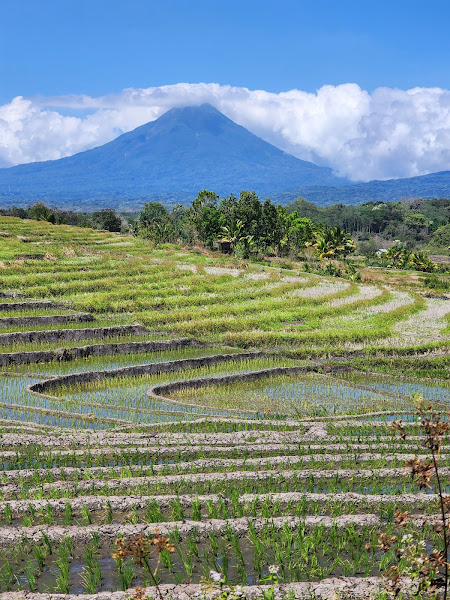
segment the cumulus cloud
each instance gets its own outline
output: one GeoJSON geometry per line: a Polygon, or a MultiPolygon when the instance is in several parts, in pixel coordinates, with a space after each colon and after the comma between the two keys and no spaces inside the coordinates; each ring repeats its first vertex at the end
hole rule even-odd
{"type": "Polygon", "coordinates": [[[142,89],[126,89],[119,93],[95,98],[84,95],[27,98],[19,97],[0,107],[0,166],[60,158],[106,143],[121,134],[158,117],[172,107],[198,104],[209,102],[233,120],[264,139],[302,159],[329,166],[339,175],[358,181],[414,176],[431,172],[450,169],[450,91],[438,88],[416,88],[408,90],[380,88],[370,94],[355,84],[322,87],[315,93],[293,90],[276,94],[265,91],[214,84],[180,84],[142,89]]]}

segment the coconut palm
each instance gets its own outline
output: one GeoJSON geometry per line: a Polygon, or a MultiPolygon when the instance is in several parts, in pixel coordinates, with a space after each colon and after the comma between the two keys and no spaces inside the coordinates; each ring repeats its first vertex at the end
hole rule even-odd
{"type": "Polygon", "coordinates": [[[233,250],[238,243],[242,243],[247,250],[253,243],[253,235],[244,235],[242,229],[243,231],[244,224],[242,220],[238,220],[232,223],[228,226],[222,227],[222,236],[221,240],[225,242],[229,242],[233,250]]]}
{"type": "Polygon", "coordinates": [[[352,237],[339,227],[330,227],[326,225],[322,225],[315,230],[315,242],[313,246],[320,259],[329,258],[337,258],[344,257],[355,251],[356,246],[352,237]]]}

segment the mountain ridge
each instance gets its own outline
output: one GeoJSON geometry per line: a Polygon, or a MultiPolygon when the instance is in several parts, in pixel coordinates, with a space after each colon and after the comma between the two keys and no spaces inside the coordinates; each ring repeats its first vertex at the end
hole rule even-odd
{"type": "Polygon", "coordinates": [[[38,200],[67,209],[95,210],[99,208],[110,207],[126,211],[140,209],[144,201],[160,201],[169,206],[179,202],[190,203],[201,189],[210,189],[222,196],[237,194],[244,189],[255,190],[261,198],[268,197],[284,204],[299,196],[323,206],[335,203],[356,204],[371,201],[397,200],[403,197],[450,197],[450,170],[409,178],[356,183],[334,176],[331,170],[297,158],[268,143],[234,122],[208,103],[198,106],[172,108],[156,120],[140,126],[103,145],[57,160],[31,163],[0,169],[0,206],[25,206],[38,200]]]}
{"type": "Polygon", "coordinates": [[[182,196],[186,191],[190,195],[202,188],[213,189],[221,195],[229,195],[238,189],[253,189],[262,195],[270,189],[297,186],[331,185],[336,186],[348,184],[348,180],[335,177],[330,169],[301,160],[264,141],[231,120],[209,104],[199,106],[170,109],[158,119],[134,129],[101,146],[58,160],[20,165],[0,170],[0,197],[4,198],[6,192],[39,199],[66,199],[99,198],[105,195],[113,197],[182,196]]]}
{"type": "Polygon", "coordinates": [[[426,199],[441,198],[450,198],[450,171],[442,171],[408,178],[382,180],[375,180],[367,182],[357,183],[348,186],[332,187],[318,186],[294,188],[283,190],[274,190],[271,196],[272,200],[277,201],[284,204],[299,196],[305,197],[308,201],[325,206],[338,203],[349,204],[360,204],[372,201],[397,201],[403,198],[422,198],[426,199]]]}

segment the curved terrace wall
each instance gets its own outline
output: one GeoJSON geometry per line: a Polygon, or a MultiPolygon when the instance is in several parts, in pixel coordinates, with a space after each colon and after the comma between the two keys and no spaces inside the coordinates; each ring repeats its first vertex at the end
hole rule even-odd
{"type": "Polygon", "coordinates": [[[45,316],[35,316],[13,317],[8,317],[0,318],[0,326],[6,327],[15,326],[42,325],[76,322],[91,322],[95,320],[92,314],[88,313],[76,313],[78,314],[73,314],[45,316]]]}
{"type": "MultiPolygon", "coordinates": [[[[316,373],[325,370],[319,374],[335,383],[341,383],[347,386],[372,392],[386,395],[405,400],[410,400],[410,396],[399,392],[393,393],[382,391],[364,384],[354,384],[349,381],[339,379],[336,375],[345,372],[354,372],[362,375],[367,374],[350,365],[329,366],[318,363],[302,366],[275,367],[247,373],[241,373],[182,380],[161,384],[156,384],[147,390],[146,395],[151,398],[168,403],[207,410],[216,410],[216,407],[178,401],[170,397],[171,393],[184,389],[196,389],[211,386],[218,386],[242,382],[259,380],[279,375],[311,372],[316,373]]],[[[398,409],[390,411],[375,411],[354,415],[349,414],[339,415],[340,419],[353,417],[354,418],[375,417],[385,415],[398,415],[398,409]]],[[[301,419],[307,421],[326,421],[335,419],[335,415],[321,417],[315,416],[301,419]]],[[[415,414],[415,410],[403,408],[401,414],[415,414]]],[[[235,409],[227,408],[228,412],[242,413],[242,409],[235,409]]],[[[262,412],[245,408],[246,412],[255,413],[262,412]]],[[[366,373],[369,375],[379,375],[378,373],[366,373]]],[[[435,401],[435,404],[446,405],[435,401]]]]}
{"type": "Polygon", "coordinates": [[[94,356],[126,354],[175,350],[187,347],[203,347],[208,345],[191,338],[179,338],[181,339],[141,342],[131,342],[87,345],[79,347],[67,348],[60,348],[55,350],[8,353],[0,353],[0,366],[41,363],[56,361],[67,361],[94,356]]]}
{"type": "Polygon", "coordinates": [[[244,352],[240,353],[215,355],[204,357],[182,359],[161,363],[157,363],[127,367],[112,370],[92,371],[61,376],[41,381],[28,386],[26,390],[32,393],[44,394],[48,391],[57,387],[74,385],[128,376],[136,377],[141,375],[180,371],[228,362],[236,362],[243,359],[259,357],[265,355],[261,352],[244,352]]]}
{"type": "MultiPolygon", "coordinates": [[[[318,365],[275,367],[247,373],[242,373],[220,376],[215,376],[186,380],[182,380],[165,384],[159,384],[152,387],[146,392],[147,396],[162,401],[178,405],[188,406],[197,408],[201,405],[177,401],[165,395],[182,389],[191,388],[196,389],[212,385],[217,386],[233,383],[258,380],[277,375],[313,372],[316,372],[319,367],[318,365]]],[[[227,411],[232,412],[242,413],[243,409],[232,409],[228,408],[227,411]]],[[[262,412],[256,410],[246,409],[246,412],[257,413],[262,412]]],[[[201,406],[205,409],[215,410],[214,407],[201,406]]]]}
{"type": "Polygon", "coordinates": [[[61,340],[66,341],[103,338],[114,336],[121,336],[150,334],[152,331],[141,325],[136,324],[134,325],[127,325],[104,327],[76,329],[63,329],[39,331],[0,333],[0,345],[6,345],[24,343],[31,343],[54,342],[61,340]]]}

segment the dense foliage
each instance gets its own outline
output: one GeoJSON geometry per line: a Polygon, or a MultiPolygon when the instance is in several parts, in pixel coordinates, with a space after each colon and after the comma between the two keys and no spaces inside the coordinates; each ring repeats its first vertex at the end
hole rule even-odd
{"type": "Polygon", "coordinates": [[[313,247],[319,260],[342,258],[356,251],[371,258],[380,255],[380,265],[430,271],[434,268],[423,252],[424,248],[445,251],[450,245],[450,199],[415,199],[399,202],[371,202],[356,206],[338,204],[324,208],[300,198],[285,207],[268,199],[262,202],[254,191],[242,191],[239,196],[220,197],[214,191],[202,190],[188,207],[178,204],[169,209],[160,202],[146,202],[139,213],[118,214],[112,208],[90,213],[83,213],[50,208],[40,202],[25,209],[16,207],[6,210],[0,210],[0,214],[118,232],[130,231],[155,243],[180,242],[191,244],[197,241],[210,248],[218,248],[242,258],[258,255],[297,256],[309,247],[313,247]],[[380,250],[388,249],[389,253],[380,254],[380,250]]]}
{"type": "MultiPolygon", "coordinates": [[[[418,199],[409,201],[384,203],[380,202],[354,206],[340,204],[327,207],[321,207],[299,198],[285,207],[274,203],[268,198],[262,203],[254,192],[242,191],[238,197],[233,195],[221,199],[212,191],[202,190],[188,208],[178,205],[170,212],[160,203],[147,203],[139,214],[135,226],[136,233],[160,242],[182,240],[189,243],[196,239],[211,248],[221,242],[227,242],[227,248],[238,256],[246,257],[251,253],[274,254],[281,256],[296,255],[308,246],[314,246],[320,259],[344,257],[357,249],[354,239],[358,241],[358,251],[368,256],[374,255],[381,248],[399,245],[406,250],[416,252],[423,246],[445,249],[449,246],[450,199],[430,200],[418,199]]],[[[400,266],[414,263],[410,255],[400,266]]],[[[426,257],[422,256],[416,263],[423,265],[426,257]]]]}
{"type": "Polygon", "coordinates": [[[8,209],[0,209],[0,215],[17,217],[23,219],[32,219],[40,221],[46,221],[55,224],[64,224],[81,227],[86,227],[114,232],[119,232],[126,228],[126,222],[112,209],[105,209],[91,213],[68,211],[53,207],[49,208],[42,202],[38,202],[27,208],[22,208],[14,206],[8,209]]]}
{"type": "Polygon", "coordinates": [[[263,204],[254,192],[242,191],[238,198],[234,195],[221,199],[214,192],[202,190],[188,209],[178,205],[170,214],[161,203],[146,203],[135,221],[135,230],[138,235],[160,242],[167,242],[181,239],[191,242],[194,238],[211,248],[219,244],[238,256],[246,258],[252,253],[274,254],[279,255],[297,254],[307,246],[316,246],[318,255],[323,258],[345,256],[355,250],[355,245],[349,234],[339,227],[332,227],[323,223],[316,225],[307,217],[303,216],[296,210],[288,210],[280,205],[274,205],[269,198],[263,204]]]}
{"type": "Polygon", "coordinates": [[[410,250],[397,243],[380,256],[380,261],[382,265],[390,267],[409,268],[419,271],[429,272],[433,271],[436,267],[430,259],[422,252],[410,250]]]}
{"type": "Polygon", "coordinates": [[[288,213],[294,211],[303,216],[308,218],[315,224],[324,223],[331,226],[338,226],[360,240],[366,240],[378,236],[386,240],[399,240],[413,247],[418,243],[425,243],[431,241],[436,231],[436,246],[445,246],[450,244],[449,224],[450,220],[450,199],[438,199],[430,200],[418,198],[397,202],[370,202],[356,206],[337,204],[326,207],[322,207],[307,201],[302,198],[298,198],[292,203],[286,206],[288,213]]]}

